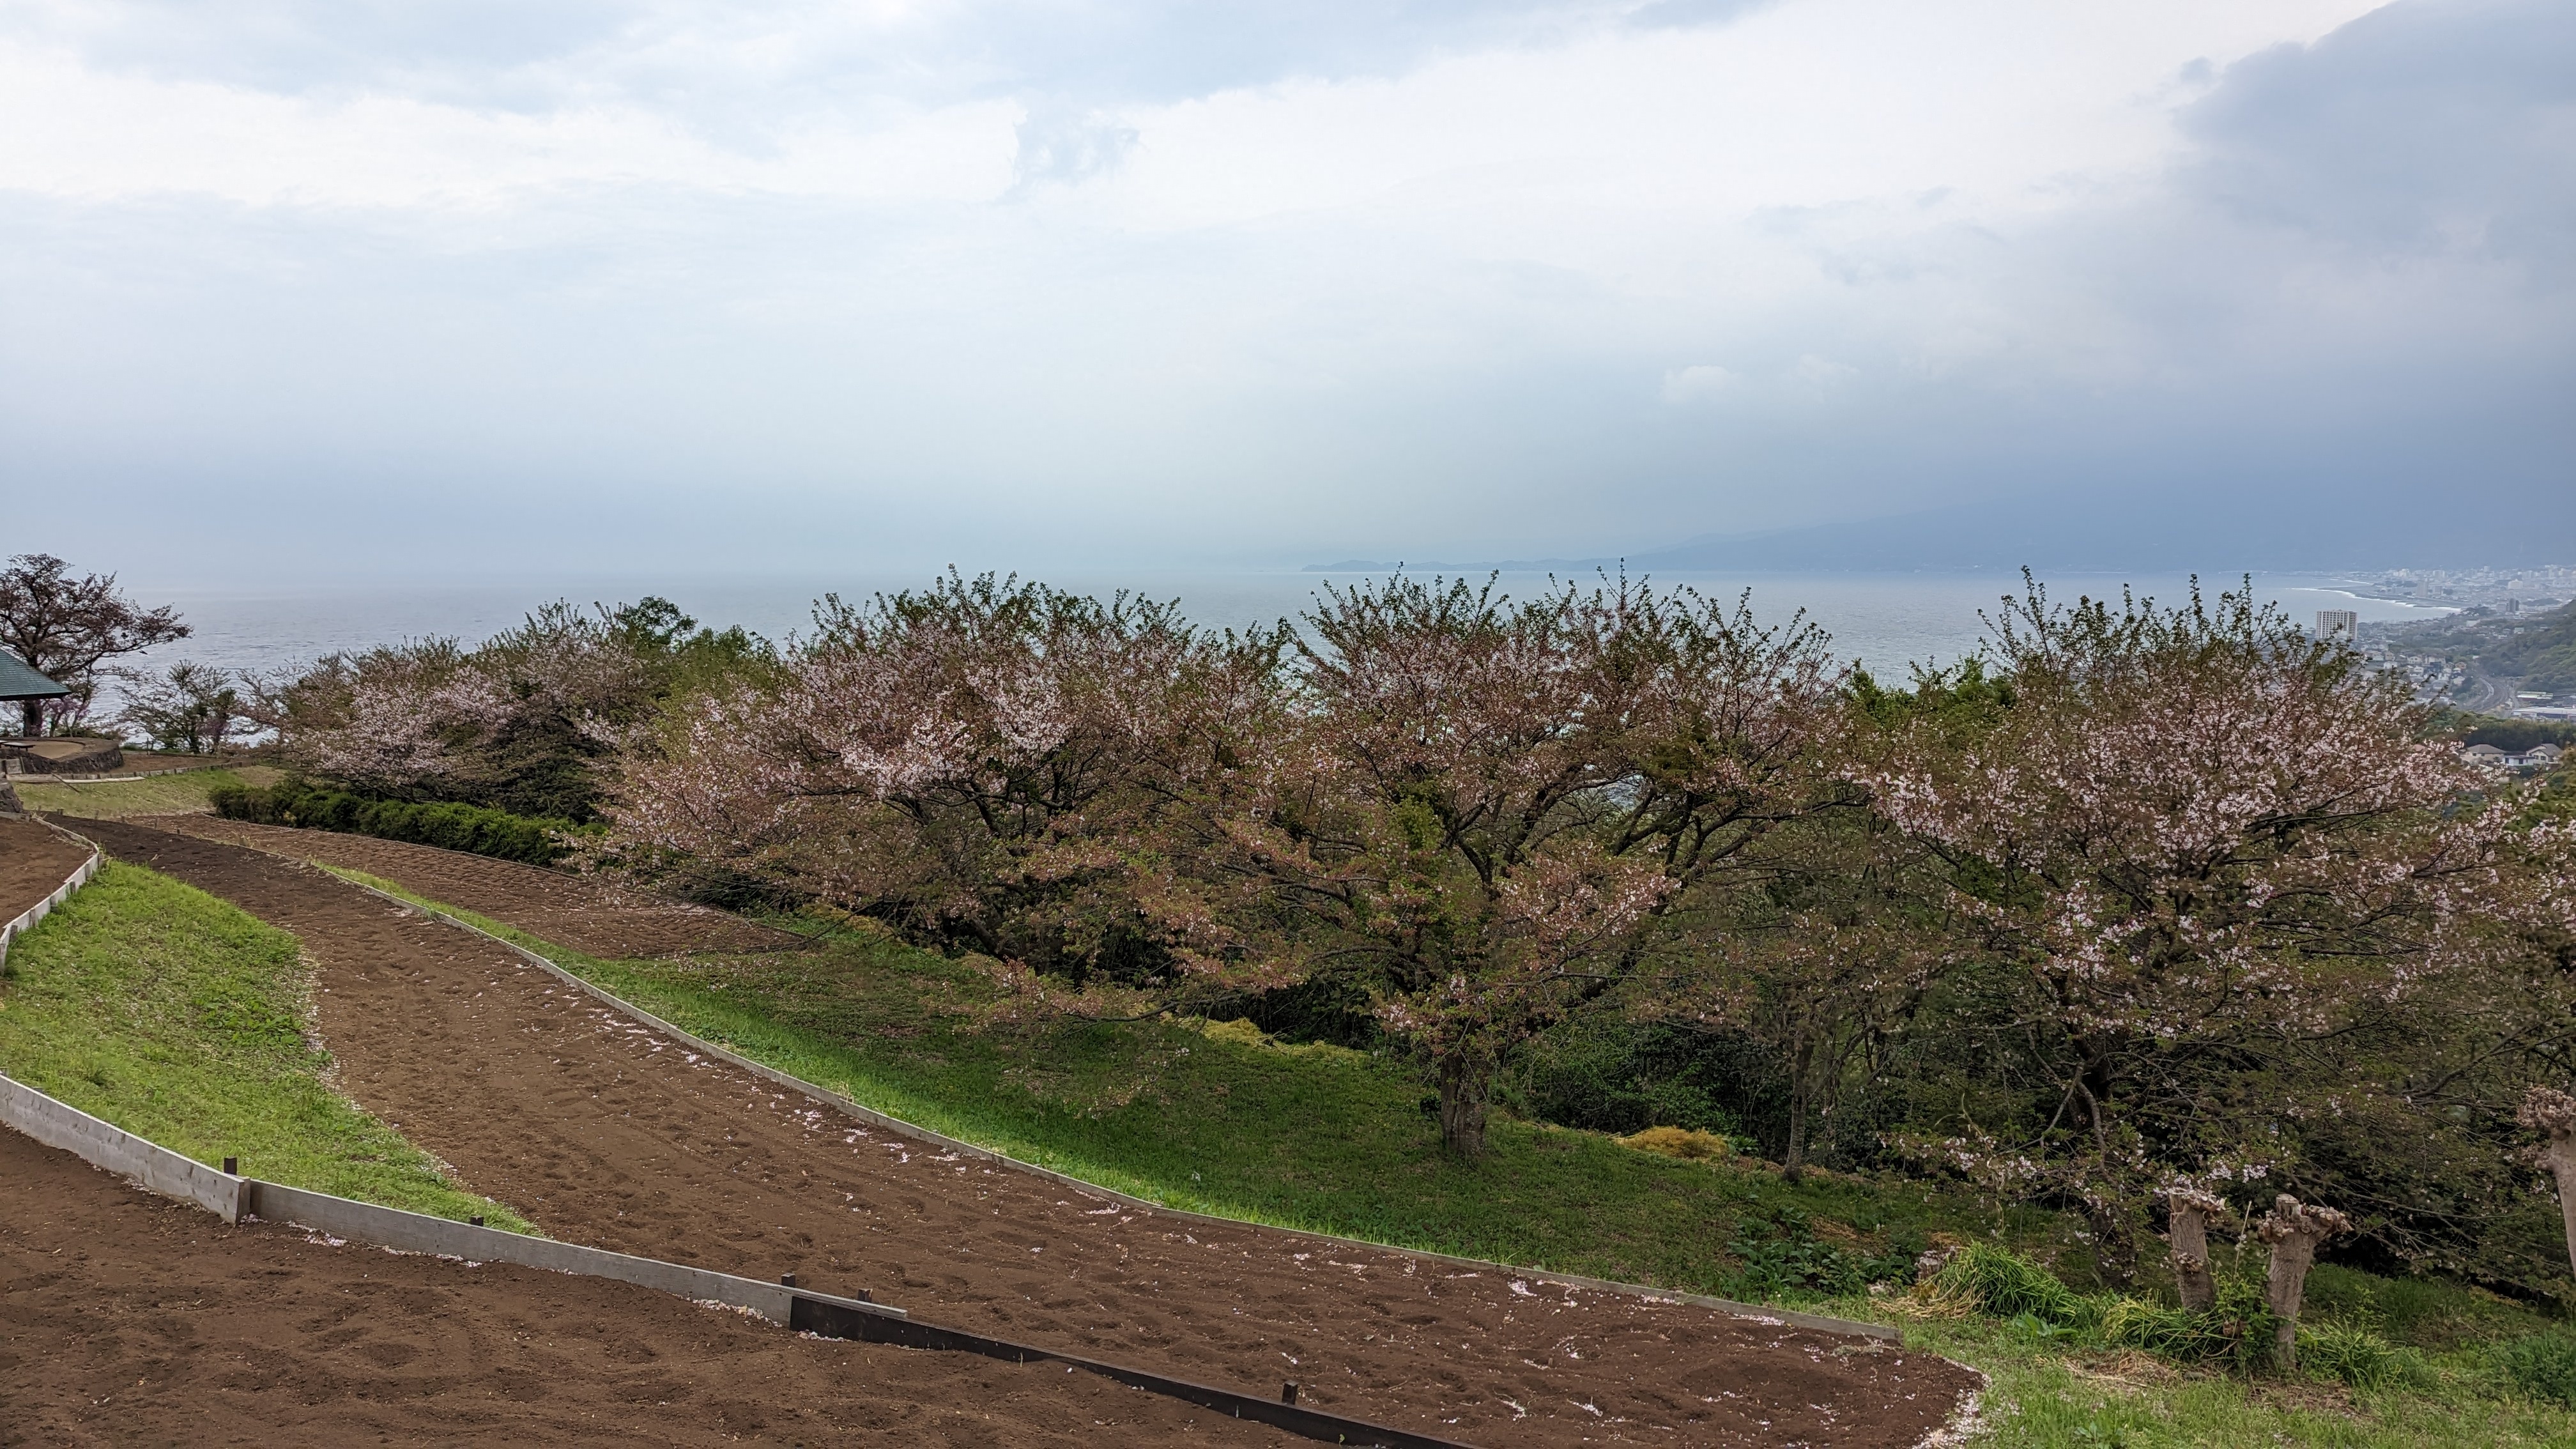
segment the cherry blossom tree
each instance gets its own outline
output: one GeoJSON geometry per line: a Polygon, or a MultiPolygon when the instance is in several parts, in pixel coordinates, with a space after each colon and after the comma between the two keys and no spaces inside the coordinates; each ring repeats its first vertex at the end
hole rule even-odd
{"type": "Polygon", "coordinates": [[[1688,893],[1741,869],[1773,827],[1819,808],[1833,790],[1817,744],[1829,728],[1837,682],[1820,633],[1802,624],[1764,631],[1745,609],[1620,582],[1587,592],[1573,586],[1518,604],[1465,582],[1402,578],[1326,594],[1299,643],[1300,681],[1259,814],[1235,827],[1221,869],[1254,885],[1252,915],[1271,927],[1253,938],[1303,973],[1325,962],[1364,961],[1377,990],[1380,1025],[1417,1052],[1436,1091],[1444,1145],[1466,1156],[1483,1151],[1491,1083],[1507,1054],[1568,1010],[1634,974],[1649,949],[1647,928],[1688,893]]]}
{"type": "Polygon", "coordinates": [[[1902,732],[1885,756],[1853,771],[1883,813],[1942,860],[1954,901],[1996,954],[2025,974],[2024,1008],[2043,1043],[2062,1125],[2016,1151],[2056,1166],[2090,1211],[2106,1272],[2127,1272],[2136,1206],[2160,1175],[2195,1173],[2217,1157],[2260,1155],[2271,1125],[2313,1109],[2263,1069],[2284,1052],[2346,1026],[2355,1008],[2412,993],[2488,949],[2478,921],[2497,887],[2505,811],[2478,807],[2479,786],[2448,745],[2420,739],[2421,711],[2336,643],[2314,640],[2244,592],[2164,610],[2147,601],[2052,606],[2034,583],[1995,622],[1994,650],[2012,702],[1965,743],[1924,726],[1902,732]]]}
{"type": "Polygon", "coordinates": [[[247,719],[238,682],[230,672],[191,661],[182,661],[158,673],[124,672],[126,700],[117,717],[119,723],[141,731],[156,747],[193,754],[221,753],[226,743],[242,733],[247,719]]]}
{"type": "Polygon", "coordinates": [[[591,809],[594,767],[619,732],[639,722],[695,669],[719,680],[732,668],[757,670],[763,646],[740,631],[704,631],[665,601],[649,598],[638,604],[584,611],[558,601],[531,613],[522,625],[470,648],[455,639],[436,638],[326,658],[290,677],[256,681],[250,713],[277,732],[289,760],[312,774],[392,798],[465,800],[535,814],[581,818],[591,809]]]}
{"type": "Polygon", "coordinates": [[[1150,1010],[1214,989],[1252,989],[1286,979],[1247,953],[1222,910],[1231,893],[1192,875],[1188,844],[1217,835],[1279,709],[1278,634],[1195,631],[1170,605],[1120,596],[1106,604],[1032,584],[952,575],[928,590],[883,596],[859,608],[828,599],[818,613],[818,632],[769,678],[743,678],[632,734],[614,770],[606,851],[647,867],[656,860],[713,864],[801,896],[876,916],[922,940],[982,952],[1006,963],[1006,984],[1067,1010],[1117,1010],[1102,993],[1145,993],[1150,1010]],[[1063,994],[1098,987],[1089,1002],[1063,994]]]}
{"type": "Polygon", "coordinates": [[[14,557],[0,572],[0,647],[73,692],[61,699],[22,701],[21,733],[30,739],[44,733],[49,715],[58,723],[80,717],[93,703],[99,669],[105,661],[190,636],[191,631],[171,606],[143,609],[118,589],[115,575],[72,576],[64,560],[41,553],[14,557]]]}

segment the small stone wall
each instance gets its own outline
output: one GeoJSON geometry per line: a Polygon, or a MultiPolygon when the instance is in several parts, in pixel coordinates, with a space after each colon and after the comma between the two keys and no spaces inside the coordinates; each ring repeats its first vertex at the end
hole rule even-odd
{"type": "Polygon", "coordinates": [[[79,737],[62,737],[10,742],[5,751],[9,773],[28,775],[94,775],[114,772],[122,767],[124,759],[121,749],[114,740],[79,737]]]}

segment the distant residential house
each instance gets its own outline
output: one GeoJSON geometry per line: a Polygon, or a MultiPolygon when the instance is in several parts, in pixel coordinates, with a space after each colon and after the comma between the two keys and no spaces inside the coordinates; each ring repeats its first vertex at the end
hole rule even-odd
{"type": "Polygon", "coordinates": [[[2468,746],[2459,753],[2464,762],[2510,771],[2539,771],[2554,768],[2563,756],[2562,747],[2552,743],[2543,743],[2521,752],[2510,752],[2491,745],[2479,744],[2468,746]]]}

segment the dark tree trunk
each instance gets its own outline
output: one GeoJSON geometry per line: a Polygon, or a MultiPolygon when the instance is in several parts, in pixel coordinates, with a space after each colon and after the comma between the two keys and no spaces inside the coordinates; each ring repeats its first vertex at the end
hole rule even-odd
{"type": "Polygon", "coordinates": [[[24,737],[32,739],[41,736],[43,727],[43,713],[41,703],[35,700],[25,700],[21,702],[22,712],[22,732],[24,737]]]}
{"type": "Polygon", "coordinates": [[[1491,1070],[1469,1053],[1458,1052],[1440,1061],[1437,1073],[1439,1113],[1443,1147],[1462,1157],[1472,1159],[1482,1156],[1486,1145],[1487,1107],[1491,1082],[1491,1070]]]}
{"type": "Polygon", "coordinates": [[[2134,1224],[2117,1201],[2087,1208],[2087,1222],[2094,1241],[2096,1266],[2102,1279],[2115,1288],[2126,1289],[2135,1281],[2138,1265],[2139,1253],[2134,1224]]]}
{"type": "Polygon", "coordinates": [[[1792,1051],[1788,1136],[1783,1162],[1783,1178],[1793,1186],[1802,1180],[1806,1156],[1807,1122],[1810,1104],[1813,1049],[1810,1043],[1801,1040],[1792,1051]]]}
{"type": "Polygon", "coordinates": [[[2087,1210],[2088,1226],[2094,1241],[2097,1268],[2102,1279],[2113,1287],[2125,1289],[2134,1281],[2138,1258],[2135,1228],[2122,1203],[2113,1178],[2110,1117],[2105,1103],[2110,1094],[2113,1080],[2107,1055],[2093,1042],[2081,1044],[2086,1064],[2076,1083],[2096,1146],[2099,1181],[2087,1210]]]}

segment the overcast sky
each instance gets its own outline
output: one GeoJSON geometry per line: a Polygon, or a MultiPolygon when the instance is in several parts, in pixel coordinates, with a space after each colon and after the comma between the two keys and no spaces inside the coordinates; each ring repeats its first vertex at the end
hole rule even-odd
{"type": "Polygon", "coordinates": [[[383,0],[13,0],[0,8],[0,544],[163,579],[416,577],[546,566],[590,570],[1300,562],[1358,556],[1466,559],[1635,552],[1690,538],[2002,503],[2116,541],[2144,511],[2267,540],[2330,511],[2355,564],[2428,563],[2427,517],[2450,552],[2576,557],[2576,4],[2552,0],[1324,0],[849,0],[477,0],[426,7],[383,0]]]}

